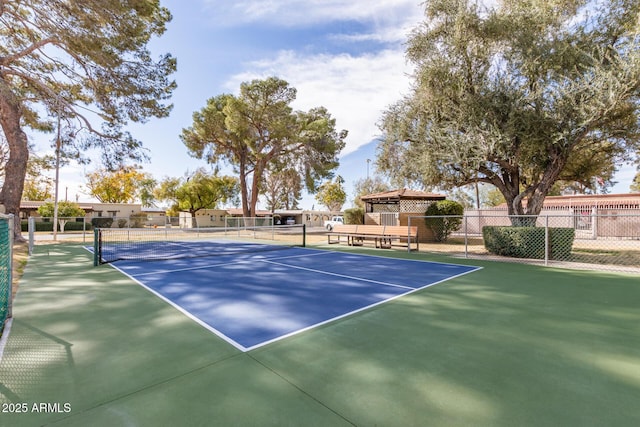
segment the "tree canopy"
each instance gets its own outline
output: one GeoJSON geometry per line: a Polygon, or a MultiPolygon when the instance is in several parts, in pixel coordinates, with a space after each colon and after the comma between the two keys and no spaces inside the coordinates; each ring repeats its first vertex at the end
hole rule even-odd
{"type": "MultiPolygon", "coordinates": [[[[60,201],[58,204],[58,224],[60,231],[64,232],[65,226],[70,218],[85,217],[85,211],[79,207],[78,203],[66,201],[60,201]]],[[[47,218],[51,218],[55,217],[55,206],[54,202],[48,202],[38,207],[38,212],[40,216],[47,218]]]]}
{"type": "Polygon", "coordinates": [[[22,200],[41,201],[53,198],[54,188],[54,180],[45,173],[54,168],[54,160],[52,156],[44,156],[30,155],[28,162],[23,193],[22,200]]]}
{"type": "Polygon", "coordinates": [[[640,172],[638,172],[634,177],[634,178],[630,186],[630,191],[633,192],[640,193],[640,172]]]}
{"type": "Polygon", "coordinates": [[[364,204],[361,199],[362,196],[389,191],[392,189],[388,183],[379,175],[373,175],[372,177],[362,178],[354,182],[354,193],[355,195],[353,205],[364,209],[364,204]]]}
{"type": "Polygon", "coordinates": [[[225,163],[232,165],[239,178],[244,216],[253,217],[260,192],[263,188],[265,171],[272,173],[287,169],[294,169],[303,177],[306,188],[313,192],[321,179],[329,177],[338,165],[337,156],[344,146],[347,131],[335,131],[335,121],[324,107],[313,108],[308,111],[293,111],[290,105],[296,98],[296,90],[285,81],[275,77],[271,77],[264,80],[255,80],[241,84],[239,95],[222,94],[208,100],[206,106],[193,114],[193,123],[191,127],[183,129],[181,138],[193,157],[202,158],[213,164],[225,163]]]}
{"type": "Polygon", "coordinates": [[[103,203],[130,203],[139,200],[145,205],[149,204],[151,200],[149,195],[155,185],[155,181],[149,173],[142,172],[134,167],[124,167],[114,171],[103,169],[98,169],[85,175],[86,180],[86,184],[89,194],[103,203]]]}
{"type": "Polygon", "coordinates": [[[413,89],[408,96],[388,108],[379,124],[386,138],[378,147],[378,167],[397,181],[413,181],[426,186],[455,187],[477,182],[489,183],[500,191],[507,202],[509,215],[539,214],[545,197],[557,180],[589,182],[593,177],[630,158],[640,143],[639,105],[640,69],[639,2],[620,0],[594,2],[577,0],[560,2],[550,0],[503,2],[495,8],[484,10],[473,0],[431,0],[426,2],[426,21],[412,32],[408,42],[407,57],[415,66],[413,89]]]}
{"type": "Polygon", "coordinates": [[[273,212],[277,209],[298,209],[298,202],[301,198],[303,186],[300,174],[294,168],[270,168],[265,173],[263,183],[261,187],[261,193],[264,195],[267,209],[273,212]]]}
{"type": "MultiPolygon", "coordinates": [[[[62,218],[75,217],[80,217],[85,216],[85,212],[78,204],[74,202],[64,201],[60,201],[58,204],[58,216],[62,218]]],[[[40,216],[45,217],[53,217],[54,215],[55,206],[53,202],[48,202],[38,207],[38,212],[40,216]]]]}
{"type": "Polygon", "coordinates": [[[225,176],[220,176],[215,173],[211,174],[201,168],[184,178],[167,178],[163,179],[155,192],[156,199],[166,200],[172,203],[170,210],[174,212],[188,211],[193,217],[198,210],[205,209],[214,209],[219,208],[221,203],[225,203],[236,198],[238,194],[238,182],[235,177],[225,176]]]}
{"type": "Polygon", "coordinates": [[[333,212],[337,212],[341,210],[346,200],[347,195],[342,185],[345,181],[339,175],[332,181],[327,181],[320,186],[316,195],[316,200],[322,205],[326,206],[327,209],[333,212]]]}
{"type": "Polygon", "coordinates": [[[172,15],[155,0],[22,0],[11,2],[2,1],[0,9],[0,125],[8,143],[9,155],[6,166],[6,179],[0,193],[0,201],[9,213],[18,214],[28,157],[28,143],[24,127],[50,132],[63,126],[63,138],[73,142],[79,152],[94,148],[101,150],[104,164],[111,167],[131,158],[138,160],[145,156],[140,143],[122,129],[129,122],[143,122],[150,117],[166,117],[172,106],[165,104],[176,84],[168,78],[175,69],[175,59],[166,54],[154,61],[146,46],[151,38],[162,34],[172,15]]]}

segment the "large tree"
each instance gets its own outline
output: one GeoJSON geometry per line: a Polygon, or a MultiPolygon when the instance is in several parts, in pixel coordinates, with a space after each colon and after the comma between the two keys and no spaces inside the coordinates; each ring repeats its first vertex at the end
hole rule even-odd
{"type": "MultiPolygon", "coordinates": [[[[58,223],[60,231],[64,232],[66,223],[73,217],[85,217],[85,212],[76,202],[60,201],[58,204],[58,223]]],[[[54,218],[56,208],[54,202],[48,202],[38,207],[38,213],[41,217],[50,218],[54,218]]]]}
{"type": "Polygon", "coordinates": [[[302,175],[307,189],[314,192],[319,180],[330,176],[338,164],[337,156],[345,144],[346,131],[336,132],[335,121],[324,107],[314,108],[308,111],[293,111],[290,105],[296,98],[296,90],[285,81],[275,77],[265,79],[242,83],[239,96],[224,94],[209,99],[206,106],[193,114],[193,125],[183,130],[181,138],[191,154],[198,158],[204,158],[215,165],[224,162],[230,164],[239,175],[243,212],[245,217],[255,217],[255,210],[265,171],[276,162],[288,165],[302,175]]]}
{"type": "Polygon", "coordinates": [[[347,196],[343,187],[344,181],[342,177],[338,176],[332,181],[327,181],[320,186],[316,195],[316,200],[322,205],[332,212],[340,212],[346,200],[347,196]]]}
{"type": "Polygon", "coordinates": [[[397,180],[406,180],[449,188],[480,182],[492,184],[505,196],[510,215],[539,214],[545,197],[558,179],[583,180],[593,178],[595,160],[607,166],[628,159],[640,142],[638,115],[640,78],[639,2],[626,0],[580,1],[525,0],[500,2],[496,8],[482,10],[474,0],[430,0],[425,3],[426,22],[412,32],[408,42],[407,57],[415,66],[414,85],[411,93],[386,111],[380,124],[386,138],[378,148],[378,167],[397,180]]]}
{"type": "Polygon", "coordinates": [[[47,172],[53,170],[55,159],[50,155],[40,156],[31,154],[28,161],[22,200],[41,201],[53,198],[55,180],[48,176],[47,172]]]}
{"type": "Polygon", "coordinates": [[[150,192],[153,190],[148,187],[155,187],[155,181],[149,173],[143,172],[135,167],[124,167],[114,171],[110,171],[105,169],[98,169],[85,174],[87,188],[89,195],[104,203],[131,203],[138,200],[144,205],[150,205],[150,192]]]}
{"type": "Polygon", "coordinates": [[[263,183],[261,186],[261,193],[264,195],[267,209],[273,212],[277,209],[298,209],[298,201],[300,200],[303,187],[301,177],[297,170],[290,168],[276,169],[270,168],[265,172],[263,183]]]}
{"type": "MultiPolygon", "coordinates": [[[[96,148],[101,149],[104,162],[110,166],[129,158],[139,159],[144,156],[140,144],[121,128],[129,122],[144,122],[146,118],[167,116],[171,107],[163,102],[168,99],[176,84],[167,78],[175,69],[175,61],[169,54],[153,60],[146,46],[151,37],[162,34],[171,16],[167,9],[159,5],[159,0],[21,0],[0,2],[0,124],[9,146],[9,156],[6,166],[6,178],[0,194],[0,203],[4,204],[7,212],[18,215],[28,158],[27,127],[50,132],[63,126],[65,135],[72,136],[80,151],[96,148]]],[[[20,227],[15,227],[18,239],[20,227]]]]}
{"type": "Polygon", "coordinates": [[[379,175],[375,174],[371,177],[363,178],[359,179],[354,182],[354,191],[355,197],[353,203],[356,207],[364,209],[365,205],[361,199],[362,196],[389,191],[393,188],[379,175]]]}
{"type": "Polygon", "coordinates": [[[156,190],[156,199],[165,200],[171,203],[171,211],[175,212],[186,211],[194,217],[197,211],[204,209],[214,209],[219,208],[221,204],[237,198],[238,192],[238,181],[235,177],[225,176],[220,176],[216,173],[211,174],[201,168],[183,178],[164,178],[156,190]]]}

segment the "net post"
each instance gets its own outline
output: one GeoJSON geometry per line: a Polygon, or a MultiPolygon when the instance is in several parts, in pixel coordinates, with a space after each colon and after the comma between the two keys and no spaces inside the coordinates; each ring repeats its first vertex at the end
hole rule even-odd
{"type": "Polygon", "coordinates": [[[100,262],[101,257],[100,230],[98,227],[94,228],[94,252],[93,250],[94,256],[93,265],[98,266],[100,262]]]}
{"type": "Polygon", "coordinates": [[[302,247],[306,247],[306,224],[303,224],[302,229],[302,247]]]}

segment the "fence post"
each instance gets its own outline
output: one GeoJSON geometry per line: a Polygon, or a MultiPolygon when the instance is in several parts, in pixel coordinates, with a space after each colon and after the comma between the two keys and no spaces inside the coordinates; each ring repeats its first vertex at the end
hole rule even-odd
{"type": "Polygon", "coordinates": [[[28,220],[28,254],[30,257],[33,253],[35,242],[35,232],[36,230],[35,217],[29,217],[28,220]]]}
{"type": "Polygon", "coordinates": [[[12,318],[13,292],[13,250],[14,238],[15,222],[15,218],[13,214],[9,214],[8,217],[8,241],[9,239],[8,248],[8,252],[9,262],[7,274],[8,280],[8,287],[7,318],[12,318]]]}
{"type": "Polygon", "coordinates": [[[464,231],[465,251],[465,259],[468,259],[468,228],[467,226],[468,218],[465,214],[463,217],[464,221],[464,231]]]}
{"type": "Polygon", "coordinates": [[[545,256],[544,265],[548,267],[549,253],[549,217],[547,214],[545,217],[545,256]]]}
{"type": "Polygon", "coordinates": [[[408,253],[411,253],[411,231],[410,233],[411,227],[411,216],[408,216],[407,219],[408,219],[407,234],[407,239],[408,237],[407,243],[408,253]]]}

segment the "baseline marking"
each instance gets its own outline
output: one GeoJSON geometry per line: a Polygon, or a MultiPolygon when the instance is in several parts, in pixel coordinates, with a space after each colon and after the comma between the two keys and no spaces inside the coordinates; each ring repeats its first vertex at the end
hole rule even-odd
{"type": "Polygon", "coordinates": [[[113,264],[108,265],[118,271],[136,283],[149,292],[155,295],[168,304],[198,324],[216,335],[236,348],[244,352],[248,351],[248,349],[212,326],[207,323],[174,301],[155,290],[133,276],[122,270],[113,264]]]}

